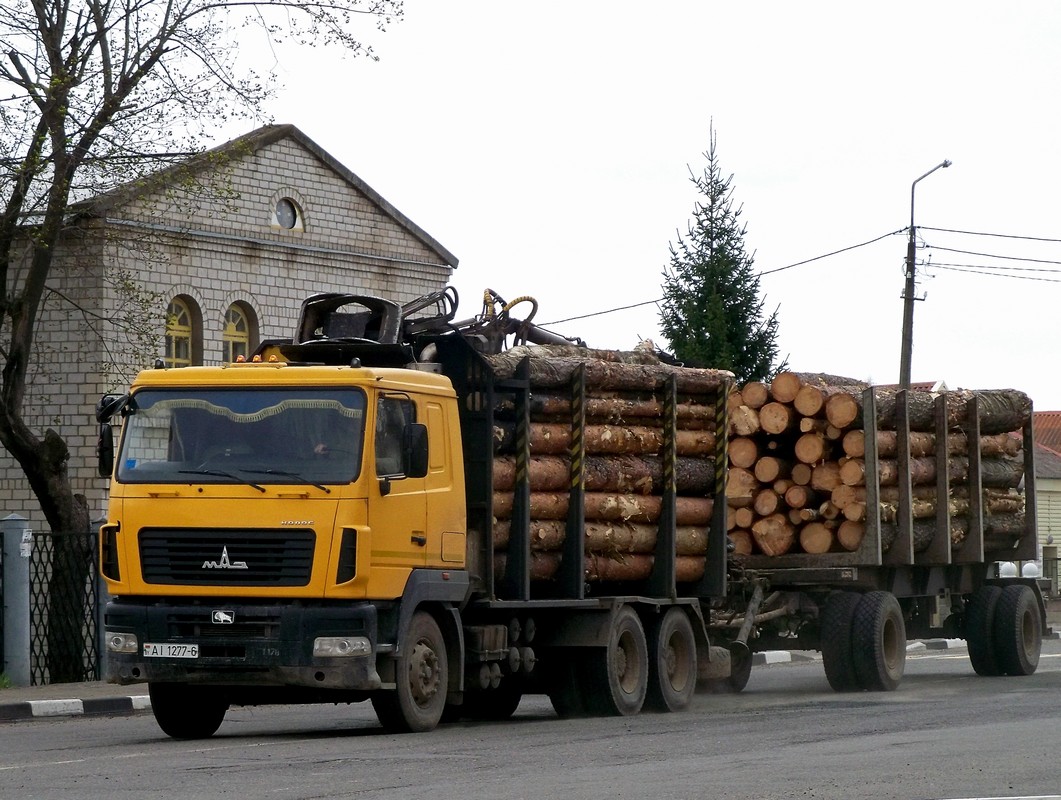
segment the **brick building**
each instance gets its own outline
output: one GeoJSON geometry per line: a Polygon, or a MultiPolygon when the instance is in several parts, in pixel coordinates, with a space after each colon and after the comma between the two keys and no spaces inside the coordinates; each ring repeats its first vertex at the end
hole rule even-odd
{"type": "MultiPolygon", "coordinates": [[[[107,484],[95,472],[96,428],[92,413],[100,394],[124,388],[137,370],[162,356],[170,366],[219,363],[253,349],[261,339],[291,336],[301,300],[317,291],[345,291],[384,296],[403,302],[445,286],[458,261],[450,252],[294,126],[266,126],[199,156],[79,205],[51,275],[38,329],[37,352],[25,409],[27,421],[39,431],[52,426],[70,445],[75,491],[86,494],[94,517],[103,512],[107,484]]],[[[43,528],[42,514],[17,465],[0,450],[0,516],[15,512],[43,528]]]]}

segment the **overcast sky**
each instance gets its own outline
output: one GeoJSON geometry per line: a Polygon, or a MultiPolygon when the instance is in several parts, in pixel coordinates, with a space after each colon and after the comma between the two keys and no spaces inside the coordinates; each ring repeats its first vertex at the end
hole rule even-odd
{"type": "MultiPolygon", "coordinates": [[[[894,384],[899,375],[903,274],[912,182],[946,158],[954,162],[916,184],[916,222],[925,245],[914,325],[913,380],[943,380],[952,388],[1015,387],[1029,392],[1039,410],[1061,409],[1057,348],[1061,307],[1061,113],[1061,3],[1053,2],[659,2],[452,2],[405,0],[405,20],[382,35],[365,29],[381,60],[342,60],[329,51],[283,52],[277,70],[286,87],[268,109],[275,121],[295,124],[461,259],[454,278],[466,315],[474,313],[487,286],[508,299],[530,294],[539,302],[538,322],[552,322],[659,299],[669,244],[685,233],[697,197],[688,170],[702,171],[712,119],[722,171],[731,178],[768,309],[779,308],[780,348],[792,368],[894,384]],[[848,247],[844,253],[783,269],[848,247]]],[[[652,303],[551,326],[596,346],[629,349],[644,337],[665,344],[652,303]]]]}

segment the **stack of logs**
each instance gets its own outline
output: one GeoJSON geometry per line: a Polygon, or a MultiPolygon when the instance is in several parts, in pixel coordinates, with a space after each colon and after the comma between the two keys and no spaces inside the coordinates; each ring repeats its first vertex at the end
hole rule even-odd
{"type": "MultiPolygon", "coordinates": [[[[754,382],[730,393],[729,405],[728,533],[737,553],[771,555],[857,551],[863,542],[867,520],[866,484],[874,465],[867,464],[862,412],[863,383],[785,371],[768,384],[754,382]]],[[[985,516],[985,546],[1009,547],[1024,530],[1024,497],[1018,488],[1024,471],[1022,430],[1032,414],[1029,397],[1013,389],[976,392],[979,404],[982,504],[985,516]]],[[[931,545],[936,529],[937,498],[936,456],[936,393],[908,392],[909,440],[914,552],[923,552],[931,545]]],[[[946,393],[950,530],[952,548],[960,548],[969,529],[969,443],[963,429],[967,422],[967,403],[974,393],[961,390],[946,393]]],[[[886,553],[897,536],[899,481],[896,391],[879,388],[873,390],[877,412],[877,473],[880,489],[881,548],[886,553]]]]}
{"type": "MultiPolygon", "coordinates": [[[[580,366],[585,370],[584,484],[585,576],[586,581],[631,581],[647,579],[651,573],[663,500],[664,386],[675,375],[677,393],[674,479],[676,486],[676,579],[681,582],[699,580],[704,574],[715,478],[716,402],[731,385],[731,372],[677,367],[662,363],[652,352],[599,351],[553,345],[515,348],[487,358],[497,380],[512,377],[523,357],[529,356],[530,409],[529,451],[531,580],[547,580],[557,576],[566,533],[571,481],[572,380],[580,366]]],[[[493,530],[495,573],[504,573],[516,484],[515,408],[511,399],[504,398],[495,411],[493,530]]]]}

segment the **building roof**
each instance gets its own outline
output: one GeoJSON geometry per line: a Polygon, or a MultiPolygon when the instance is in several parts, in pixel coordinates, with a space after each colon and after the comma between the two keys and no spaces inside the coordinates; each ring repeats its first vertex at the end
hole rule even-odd
{"type": "Polygon", "coordinates": [[[1054,451],[1037,443],[1035,446],[1035,473],[1037,478],[1056,479],[1061,479],[1061,454],[1054,451]]]}
{"type": "Polygon", "coordinates": [[[286,138],[294,140],[408,231],[443,260],[445,264],[455,269],[458,264],[458,258],[396,208],[353,172],[342,164],[294,125],[279,124],[265,126],[183,161],[166,167],[143,178],[128,183],[72,206],[72,210],[88,216],[97,216],[168,183],[176,175],[186,175],[217,168],[219,155],[234,161],[252,155],[262,148],[286,138]]]}
{"type": "Polygon", "coordinates": [[[1033,425],[1035,442],[1039,445],[1061,455],[1061,411],[1036,411],[1033,415],[1033,425]]]}

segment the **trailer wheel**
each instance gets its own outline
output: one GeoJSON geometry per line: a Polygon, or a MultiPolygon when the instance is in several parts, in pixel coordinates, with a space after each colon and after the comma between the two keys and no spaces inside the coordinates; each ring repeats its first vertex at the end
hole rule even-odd
{"type": "Polygon", "coordinates": [[[185,740],[209,738],[218,730],[228,709],[228,704],[219,692],[210,688],[191,686],[182,684],[150,683],[148,688],[152,712],[161,730],[172,738],[185,740]]]}
{"type": "Polygon", "coordinates": [[[445,709],[448,681],[448,666],[445,642],[436,620],[428,612],[418,611],[413,616],[408,627],[407,640],[395,665],[396,689],[374,692],[371,701],[380,723],[390,732],[422,732],[431,730],[437,726],[445,709]]]}
{"type": "Polygon", "coordinates": [[[842,692],[855,691],[861,689],[855,668],[852,647],[852,623],[856,608],[862,599],[862,595],[854,592],[842,591],[831,593],[826,600],[820,619],[820,646],[826,677],[833,691],[842,692]]]}
{"type": "Polygon", "coordinates": [[[856,607],[852,621],[851,651],[859,687],[872,691],[891,691],[897,688],[905,670],[906,642],[905,625],[901,608],[896,598],[890,592],[874,591],[865,594],[856,607]]]}
{"type": "Polygon", "coordinates": [[[982,676],[997,676],[1002,674],[996,653],[994,627],[995,629],[995,614],[1002,591],[998,586],[984,585],[975,591],[967,603],[964,615],[964,633],[967,644],[969,658],[975,672],[982,676]]]}
{"type": "Polygon", "coordinates": [[[613,617],[607,645],[603,650],[590,652],[588,663],[589,672],[587,705],[592,714],[626,716],[635,715],[641,710],[647,694],[649,667],[648,649],[645,634],[640,619],[632,607],[627,605],[620,608],[613,617]]]}
{"type": "Polygon", "coordinates": [[[1039,608],[1033,591],[1026,585],[1014,584],[1002,589],[995,611],[994,620],[994,639],[996,658],[1002,674],[1013,676],[1031,675],[1036,671],[1040,658],[1042,631],[1039,608]]]}
{"type": "Polygon", "coordinates": [[[646,704],[654,710],[671,712],[685,710],[691,703],[697,680],[697,663],[696,644],[692,625],[685,611],[677,607],[672,607],[659,617],[648,641],[650,670],[646,704]]]}

